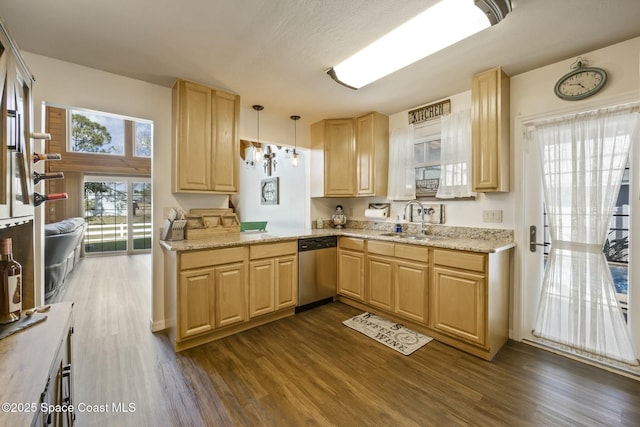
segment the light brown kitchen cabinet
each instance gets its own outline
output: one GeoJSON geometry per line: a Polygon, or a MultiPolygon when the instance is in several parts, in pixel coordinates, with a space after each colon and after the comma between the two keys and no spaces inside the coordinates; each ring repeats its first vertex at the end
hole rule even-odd
{"type": "Polygon", "coordinates": [[[364,249],[365,241],[361,239],[346,237],[340,237],[338,246],[338,294],[351,298],[357,301],[364,301],[364,290],[365,258],[364,249]]]}
{"type": "Polygon", "coordinates": [[[297,241],[257,245],[250,246],[249,289],[249,311],[252,318],[289,307],[295,307],[297,300],[297,280],[298,276],[297,261],[297,241]]]}
{"type": "Polygon", "coordinates": [[[480,192],[509,192],[510,139],[509,131],[510,103],[510,77],[499,67],[472,76],[472,179],[473,191],[480,192]]]}
{"type": "Polygon", "coordinates": [[[312,196],[317,197],[380,196],[386,196],[388,168],[388,117],[376,112],[355,118],[322,120],[311,125],[312,169],[312,196]]]}
{"type": "Polygon", "coordinates": [[[433,249],[433,275],[430,294],[432,308],[431,327],[447,337],[453,337],[463,343],[467,343],[477,347],[474,352],[483,357],[491,359],[508,338],[509,286],[509,250],[488,254],[440,249],[433,249]]]}
{"type": "Polygon", "coordinates": [[[382,257],[373,255],[368,255],[367,260],[368,279],[367,282],[367,302],[369,305],[389,311],[393,311],[394,307],[394,264],[393,260],[386,257],[382,257]]]}
{"type": "Polygon", "coordinates": [[[420,246],[389,243],[370,240],[367,244],[367,270],[366,274],[367,280],[367,304],[392,312],[405,318],[426,324],[428,320],[428,248],[420,246]]]}
{"type": "Polygon", "coordinates": [[[356,138],[356,196],[384,196],[387,192],[389,137],[389,121],[387,116],[376,112],[355,118],[356,138]]]}
{"type": "Polygon", "coordinates": [[[247,248],[240,247],[202,251],[187,252],[180,255],[181,270],[179,274],[177,297],[178,301],[177,327],[178,333],[177,340],[182,340],[241,322],[248,320],[247,299],[247,269],[245,261],[247,256],[247,248]]]}
{"type": "Polygon", "coordinates": [[[179,192],[224,194],[238,193],[239,175],[237,157],[239,150],[239,118],[240,96],[181,79],[177,79],[173,87],[172,98],[172,124],[173,128],[172,145],[174,156],[172,175],[173,192],[179,192]]]}

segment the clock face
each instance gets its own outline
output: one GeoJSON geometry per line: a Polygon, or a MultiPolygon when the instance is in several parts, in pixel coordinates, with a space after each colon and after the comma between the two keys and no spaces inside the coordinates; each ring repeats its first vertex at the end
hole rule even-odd
{"type": "Polygon", "coordinates": [[[555,92],[558,97],[567,100],[576,100],[583,99],[594,94],[602,88],[606,82],[606,74],[603,70],[596,68],[584,68],[573,71],[562,77],[557,83],[555,87],[555,92]]]}

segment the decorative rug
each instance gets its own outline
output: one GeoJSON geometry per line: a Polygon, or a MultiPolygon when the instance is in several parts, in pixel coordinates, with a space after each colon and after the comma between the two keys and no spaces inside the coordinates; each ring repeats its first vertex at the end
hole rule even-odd
{"type": "Polygon", "coordinates": [[[405,355],[409,355],[432,340],[432,338],[409,329],[402,325],[368,312],[366,312],[347,320],[343,321],[343,324],[405,355]]]}

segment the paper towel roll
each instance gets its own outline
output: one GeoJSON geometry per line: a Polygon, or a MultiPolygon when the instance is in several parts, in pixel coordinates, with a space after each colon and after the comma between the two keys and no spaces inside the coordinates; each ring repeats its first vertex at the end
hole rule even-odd
{"type": "Polygon", "coordinates": [[[388,215],[387,214],[387,210],[385,209],[366,209],[365,212],[365,216],[366,218],[379,219],[386,219],[388,215]]]}

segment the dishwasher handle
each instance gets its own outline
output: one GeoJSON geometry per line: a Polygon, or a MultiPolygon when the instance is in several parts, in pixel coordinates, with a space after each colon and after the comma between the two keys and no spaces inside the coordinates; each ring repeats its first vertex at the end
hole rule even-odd
{"type": "Polygon", "coordinates": [[[337,247],[337,236],[328,236],[324,237],[312,238],[298,239],[298,252],[302,252],[330,248],[337,247]]]}

